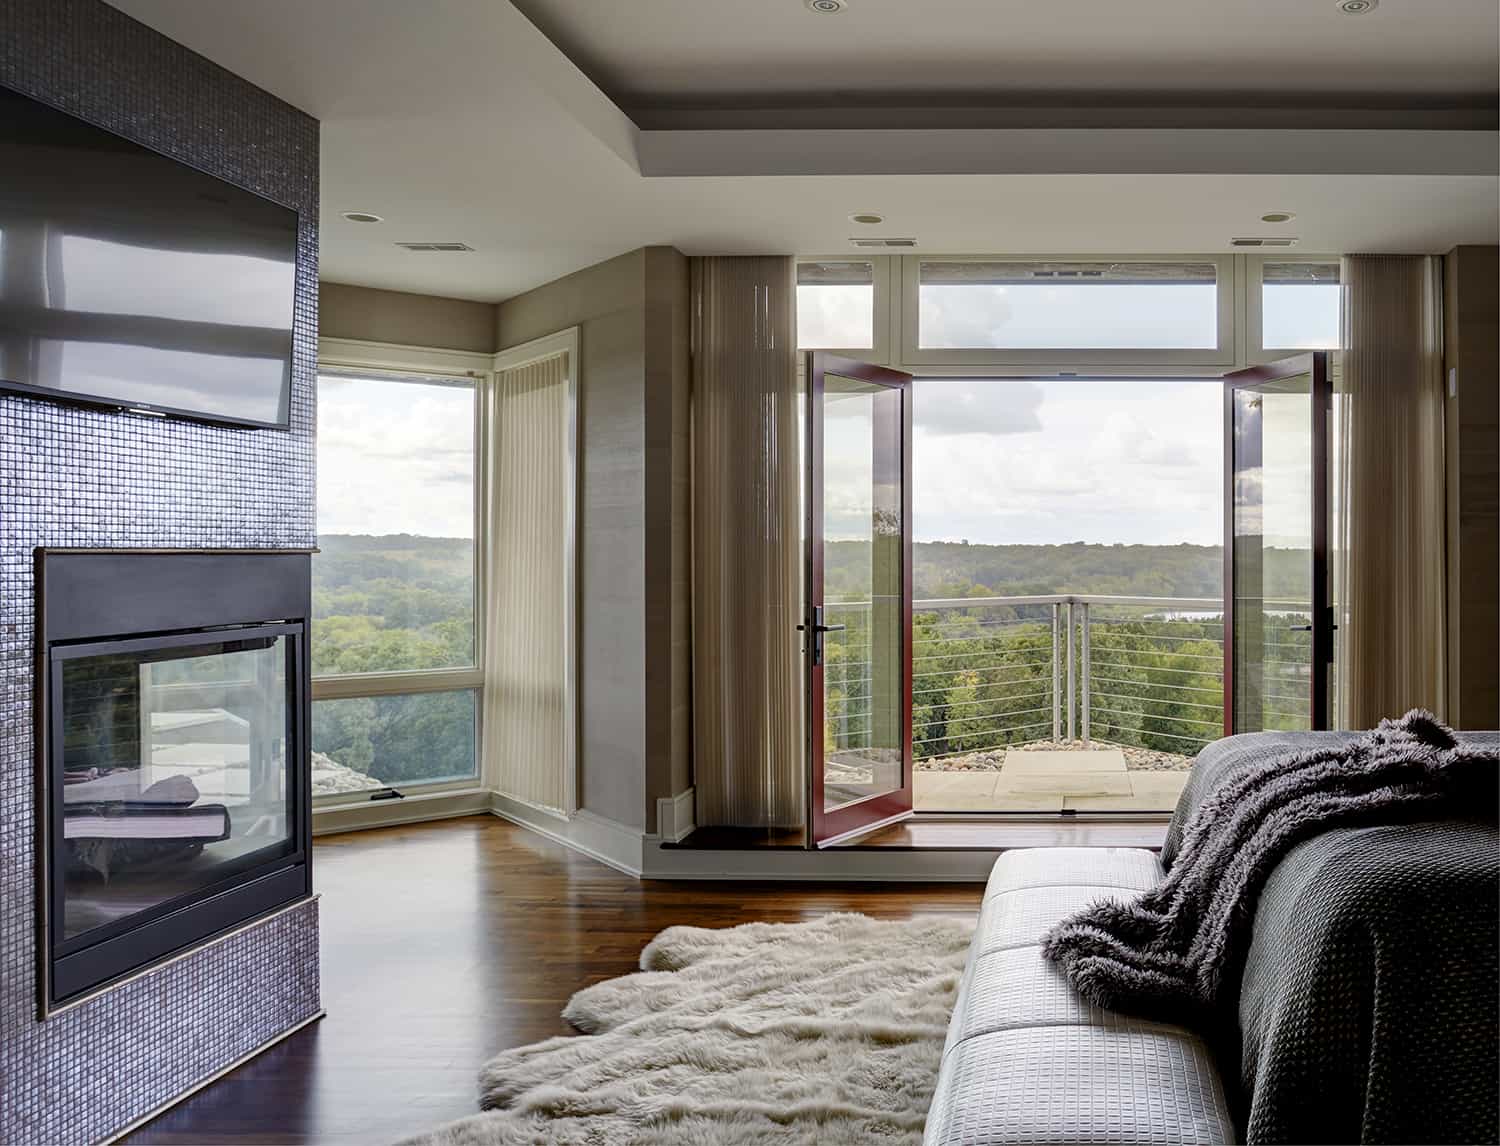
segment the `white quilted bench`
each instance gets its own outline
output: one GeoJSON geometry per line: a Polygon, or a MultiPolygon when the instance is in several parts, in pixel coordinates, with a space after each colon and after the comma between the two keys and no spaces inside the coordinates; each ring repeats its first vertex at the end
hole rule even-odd
{"type": "Polygon", "coordinates": [[[1204,1040],[1186,1029],[1104,1011],[1080,997],[1040,951],[1040,940],[1057,921],[1105,896],[1129,897],[1154,885],[1164,874],[1156,854],[1142,849],[1042,848],[1006,852],[994,865],[947,1037],[939,1079],[928,1117],[924,1146],[1076,1145],[1143,1146],[1234,1142],[1234,1129],[1221,1080],[1204,1040]]]}

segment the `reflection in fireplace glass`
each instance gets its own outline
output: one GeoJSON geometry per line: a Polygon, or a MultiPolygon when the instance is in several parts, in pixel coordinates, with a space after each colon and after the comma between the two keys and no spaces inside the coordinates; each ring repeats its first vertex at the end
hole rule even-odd
{"type": "Polygon", "coordinates": [[[287,786],[288,694],[286,637],[280,636],[69,658],[62,670],[63,771],[60,848],[52,853],[63,880],[62,941],[149,912],[178,897],[203,890],[293,848],[287,786]]]}

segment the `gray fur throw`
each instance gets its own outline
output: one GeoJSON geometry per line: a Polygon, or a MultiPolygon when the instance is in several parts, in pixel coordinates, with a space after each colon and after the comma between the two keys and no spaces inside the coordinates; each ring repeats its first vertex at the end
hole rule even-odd
{"type": "Polygon", "coordinates": [[[1271,873],[1295,845],[1331,829],[1495,814],[1500,755],[1493,747],[1460,740],[1430,713],[1414,709],[1398,720],[1386,720],[1361,738],[1274,756],[1230,777],[1205,797],[1185,829],[1177,855],[1164,881],[1132,902],[1100,902],[1057,926],[1044,940],[1043,955],[1059,964],[1079,993],[1105,1008],[1202,1027],[1233,1013],[1259,895],[1271,873]]]}

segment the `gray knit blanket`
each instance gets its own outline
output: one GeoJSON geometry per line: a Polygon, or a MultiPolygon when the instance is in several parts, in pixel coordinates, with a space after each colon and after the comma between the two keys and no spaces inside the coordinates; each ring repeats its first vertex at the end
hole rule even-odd
{"type": "Polygon", "coordinates": [[[1183,833],[1175,859],[1164,881],[1132,902],[1102,901],[1056,927],[1044,941],[1044,955],[1059,964],[1078,991],[1103,1007],[1201,1027],[1222,1019],[1236,1002],[1259,894],[1275,868],[1298,843],[1336,827],[1398,823],[1483,811],[1494,817],[1500,757],[1490,745],[1460,741],[1429,713],[1415,709],[1398,720],[1386,720],[1360,739],[1275,756],[1236,774],[1203,799],[1183,833]]]}

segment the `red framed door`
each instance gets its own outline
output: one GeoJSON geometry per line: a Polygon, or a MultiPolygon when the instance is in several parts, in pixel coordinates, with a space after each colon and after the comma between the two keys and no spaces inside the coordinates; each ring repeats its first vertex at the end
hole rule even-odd
{"type": "Polygon", "coordinates": [[[911,375],[820,352],[807,355],[807,597],[802,632],[807,677],[808,779],[808,846],[820,847],[846,840],[912,814],[912,716],[911,375]]]}
{"type": "Polygon", "coordinates": [[[1225,375],[1225,539],[1224,734],[1269,730],[1320,730],[1329,728],[1335,627],[1329,586],[1329,427],[1332,392],[1328,353],[1320,351],[1225,375]]]}

